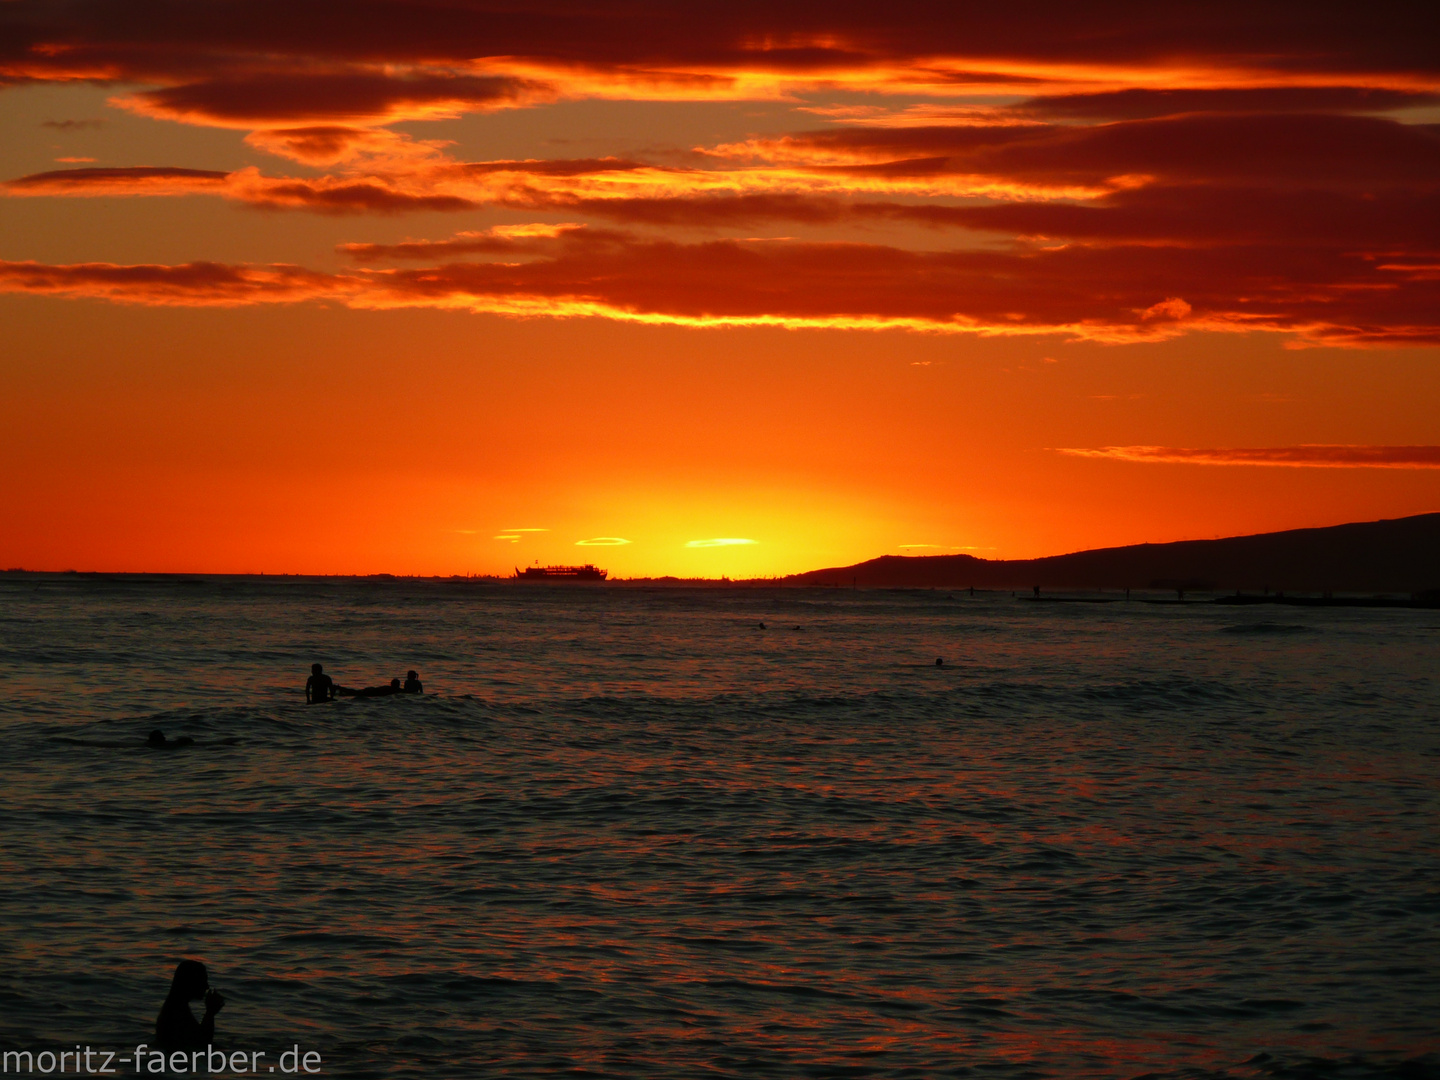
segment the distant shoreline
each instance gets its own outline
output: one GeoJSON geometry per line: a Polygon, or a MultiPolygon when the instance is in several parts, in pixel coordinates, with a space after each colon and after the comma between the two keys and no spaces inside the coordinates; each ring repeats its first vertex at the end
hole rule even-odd
{"type": "Polygon", "coordinates": [[[747,579],[656,577],[612,578],[603,582],[529,580],[497,575],[295,574],[244,574],[83,570],[33,571],[17,568],[0,570],[0,581],[19,577],[153,579],[181,583],[228,579],[326,583],[349,582],[412,582],[508,584],[526,588],[764,588],[937,589],[1027,593],[1030,600],[1056,590],[1075,594],[1068,599],[1113,600],[1116,589],[1136,593],[1209,594],[1219,602],[1239,604],[1268,603],[1341,606],[1431,606],[1440,589],[1440,512],[1403,518],[1226,538],[1096,549],[1029,560],[988,560],[969,555],[883,556],[860,563],[783,576],[747,579]]]}

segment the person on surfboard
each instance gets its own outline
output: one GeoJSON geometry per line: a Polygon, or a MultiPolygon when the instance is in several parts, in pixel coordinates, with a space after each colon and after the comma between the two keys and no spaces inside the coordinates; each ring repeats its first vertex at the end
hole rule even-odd
{"type": "Polygon", "coordinates": [[[403,692],[400,680],[393,677],[389,684],[353,689],[337,686],[336,691],[339,695],[355,697],[378,697],[398,694],[403,692]]]}

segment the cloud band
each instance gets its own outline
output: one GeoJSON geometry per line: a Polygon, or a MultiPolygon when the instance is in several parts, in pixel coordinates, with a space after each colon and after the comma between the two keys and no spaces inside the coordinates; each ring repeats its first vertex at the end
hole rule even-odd
{"type": "Polygon", "coordinates": [[[1440,469],[1440,445],[1389,446],[1337,444],[1303,444],[1287,447],[1249,448],[1213,448],[1207,449],[1151,446],[1118,446],[1094,448],[1060,448],[1059,453],[1075,456],[1147,463],[1171,463],[1222,466],[1256,466],[1322,468],[1440,469]]]}

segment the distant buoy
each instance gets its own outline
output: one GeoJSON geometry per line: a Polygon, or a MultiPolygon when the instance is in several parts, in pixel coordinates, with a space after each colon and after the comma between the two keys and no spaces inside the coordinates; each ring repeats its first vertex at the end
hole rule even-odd
{"type": "Polygon", "coordinates": [[[766,629],[766,623],[763,621],[759,621],[758,628],[762,629],[766,629]]]}
{"type": "Polygon", "coordinates": [[[943,658],[937,657],[935,661],[935,667],[943,667],[944,663],[943,658]]]}

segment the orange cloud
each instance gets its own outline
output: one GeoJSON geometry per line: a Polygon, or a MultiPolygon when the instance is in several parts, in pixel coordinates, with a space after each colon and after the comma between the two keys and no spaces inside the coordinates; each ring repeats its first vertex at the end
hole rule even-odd
{"type": "Polygon", "coordinates": [[[55,266],[31,262],[0,262],[0,291],[86,297],[162,306],[228,306],[269,302],[293,302],[344,296],[355,291],[342,278],[309,272],[294,266],[251,267],[199,262],[176,265],[123,265],[92,263],[55,266]]]}
{"type": "Polygon", "coordinates": [[[89,168],[61,170],[31,175],[5,183],[5,193],[17,196],[151,196],[197,194],[215,194],[260,207],[305,210],[334,214],[369,213],[396,213],[423,210],[455,211],[473,208],[475,202],[457,195],[403,189],[381,178],[355,177],[281,178],[263,176],[258,169],[248,168],[231,173],[166,167],[133,167],[125,168],[89,168]]]}
{"type": "Polygon", "coordinates": [[[1305,444],[1296,446],[1257,448],[1216,448],[1204,449],[1152,446],[1119,446],[1088,449],[1062,447],[1059,452],[1076,456],[1148,463],[1172,463],[1229,466],[1268,466],[1314,468],[1355,468],[1440,469],[1440,445],[1392,446],[1305,444]]]}
{"type": "Polygon", "coordinates": [[[20,178],[5,185],[9,195],[68,196],[211,193],[261,206],[339,212],[468,209],[484,203],[531,210],[589,207],[601,213],[611,200],[629,203],[634,221],[643,215],[632,210],[639,202],[772,194],[847,195],[860,193],[917,196],[1021,198],[1088,198],[1109,194],[1115,185],[1083,186],[1036,185],[983,176],[919,175],[863,175],[854,171],[777,168],[684,169],[602,161],[596,163],[407,161],[390,160],[330,176],[303,178],[266,176],[253,167],[228,174],[209,174],[214,183],[190,183],[184,174],[202,174],[201,170],[155,169],[102,170],[114,174],[98,179],[58,171],[20,178]]]}
{"type": "Polygon", "coordinates": [[[331,166],[363,159],[370,167],[395,165],[401,162],[419,163],[437,160],[448,141],[419,140],[382,128],[353,127],[340,125],[312,125],[292,128],[268,128],[252,131],[245,138],[246,143],[265,152],[315,166],[331,166]]]}
{"type": "MultiPolygon", "coordinates": [[[[577,223],[537,224],[518,226],[497,226],[485,231],[466,231],[444,241],[411,241],[388,245],[354,243],[341,245],[336,249],[359,262],[370,263],[393,259],[412,260],[429,260],[481,254],[501,254],[508,258],[530,254],[539,254],[553,250],[555,240],[564,238],[567,234],[587,227],[577,223]]],[[[624,235],[586,228],[585,239],[592,243],[598,238],[624,239],[624,235]]]]}

